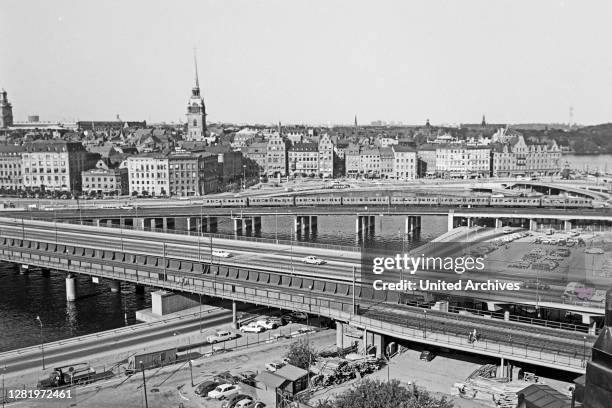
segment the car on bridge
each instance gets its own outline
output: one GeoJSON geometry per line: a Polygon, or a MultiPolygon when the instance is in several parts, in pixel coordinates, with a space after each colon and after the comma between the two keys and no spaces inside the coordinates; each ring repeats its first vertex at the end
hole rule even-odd
{"type": "Polygon", "coordinates": [[[246,333],[250,332],[253,333],[259,333],[265,331],[264,327],[261,326],[256,323],[257,322],[253,322],[241,327],[240,330],[241,332],[246,333]]]}
{"type": "Polygon", "coordinates": [[[219,330],[221,331],[217,331],[214,335],[210,335],[206,338],[209,343],[213,343],[221,342],[234,339],[238,337],[238,335],[229,331],[225,331],[219,330]]]}
{"type": "Polygon", "coordinates": [[[212,255],[218,257],[224,258],[228,258],[232,255],[228,252],[223,250],[221,250],[216,249],[212,251],[212,255]]]}
{"type": "Polygon", "coordinates": [[[325,261],[314,256],[308,256],[302,259],[303,264],[304,263],[309,264],[321,265],[326,263],[325,261]]]}

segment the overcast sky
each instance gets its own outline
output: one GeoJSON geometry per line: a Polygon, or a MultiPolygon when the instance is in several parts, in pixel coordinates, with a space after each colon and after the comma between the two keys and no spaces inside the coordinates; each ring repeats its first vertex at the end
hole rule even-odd
{"type": "Polygon", "coordinates": [[[399,1],[270,0],[118,1],[0,0],[0,86],[8,91],[16,120],[25,120],[28,114],[39,114],[42,120],[112,120],[118,114],[125,120],[170,121],[184,120],[187,101],[194,82],[193,47],[198,51],[200,82],[210,121],[265,123],[352,123],[355,113],[362,125],[378,119],[422,125],[428,117],[433,124],[479,122],[484,113],[489,123],[568,122],[571,105],[576,123],[592,124],[612,121],[612,23],[612,1],[597,1],[469,1],[399,1]]]}

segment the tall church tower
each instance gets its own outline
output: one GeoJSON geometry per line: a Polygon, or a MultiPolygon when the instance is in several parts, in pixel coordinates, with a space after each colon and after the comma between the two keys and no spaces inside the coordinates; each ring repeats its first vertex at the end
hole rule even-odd
{"type": "Polygon", "coordinates": [[[7,97],[7,93],[3,88],[0,92],[0,128],[5,128],[9,127],[13,125],[13,119],[12,106],[7,97]]]}
{"type": "Polygon", "coordinates": [[[206,133],[207,129],[206,124],[206,111],[204,101],[200,93],[198,74],[197,61],[196,56],[194,52],[195,78],[195,85],[192,89],[192,93],[188,103],[187,114],[187,122],[188,122],[186,139],[189,141],[202,141],[206,139],[206,133]]]}

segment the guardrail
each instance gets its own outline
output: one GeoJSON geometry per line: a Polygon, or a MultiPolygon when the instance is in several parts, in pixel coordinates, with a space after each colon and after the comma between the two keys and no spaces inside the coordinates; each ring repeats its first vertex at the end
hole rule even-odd
{"type": "MultiPolygon", "coordinates": [[[[329,306],[320,306],[322,301],[315,296],[299,296],[300,302],[296,301],[297,296],[290,296],[289,300],[278,297],[270,297],[268,289],[254,290],[255,294],[242,291],[229,290],[227,282],[208,282],[205,286],[203,280],[200,285],[192,283],[165,281],[142,276],[132,277],[123,274],[100,269],[94,271],[90,268],[84,270],[79,266],[60,264],[53,262],[29,259],[28,262],[39,266],[72,271],[78,273],[95,274],[99,276],[113,279],[117,278],[142,284],[218,297],[255,304],[261,304],[288,310],[298,310],[311,314],[315,314],[346,322],[358,326],[366,324],[368,328],[380,333],[430,344],[437,342],[456,349],[481,353],[486,355],[504,357],[535,364],[541,364],[560,369],[566,369],[576,372],[584,372],[584,360],[564,354],[559,350],[554,354],[542,347],[534,348],[525,343],[515,342],[511,347],[497,343],[487,341],[482,345],[470,344],[459,338],[457,333],[449,334],[437,334],[437,337],[431,337],[435,331],[425,332],[418,328],[410,328],[397,324],[393,324],[357,315],[329,306]]],[[[351,308],[350,304],[339,301],[335,302],[340,309],[351,308]]],[[[1,257],[11,262],[21,262],[6,255],[1,257]]]]}
{"type": "MultiPolygon", "coordinates": [[[[111,335],[123,334],[135,332],[144,327],[154,327],[182,320],[191,317],[200,317],[200,311],[179,316],[159,320],[155,322],[147,323],[141,323],[119,328],[94,333],[71,338],[44,343],[45,350],[63,346],[85,342],[90,340],[94,340],[111,335]]],[[[20,355],[27,354],[30,352],[37,352],[41,350],[41,345],[35,345],[21,348],[0,353],[0,361],[13,355],[20,355]]],[[[209,314],[223,309],[218,307],[216,308],[203,310],[201,314],[209,314]]]]}

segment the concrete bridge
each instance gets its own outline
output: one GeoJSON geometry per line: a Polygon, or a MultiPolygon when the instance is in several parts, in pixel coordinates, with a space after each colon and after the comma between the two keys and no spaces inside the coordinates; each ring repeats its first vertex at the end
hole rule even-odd
{"type": "MultiPolygon", "coordinates": [[[[26,220],[4,220],[0,225],[0,259],[14,264],[35,266],[47,273],[55,271],[67,274],[67,300],[76,299],[74,280],[78,277],[93,277],[161,288],[184,294],[196,294],[291,310],[297,310],[328,317],[338,321],[338,346],[344,345],[344,328],[355,327],[366,332],[363,338],[381,354],[387,339],[398,338],[532,364],[540,365],[579,373],[583,372],[594,336],[476,316],[465,316],[400,304],[399,295],[393,292],[376,292],[356,279],[350,281],[335,279],[322,268],[322,276],[309,275],[307,266],[296,268],[291,254],[291,265],[286,264],[286,249],[279,245],[272,253],[260,244],[246,250],[231,261],[204,256],[210,248],[223,246],[225,241],[211,238],[208,246],[195,237],[135,231],[121,231],[119,238],[115,229],[68,225],[26,220]],[[475,328],[484,336],[483,342],[467,343],[467,333],[475,328]]],[[[331,254],[338,251],[316,249],[330,256],[329,270],[348,269],[360,255],[353,253],[341,253],[334,258],[331,254]]],[[[312,254],[313,248],[302,248],[299,254],[312,254]]]]}

